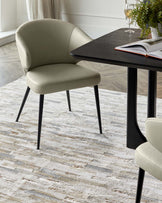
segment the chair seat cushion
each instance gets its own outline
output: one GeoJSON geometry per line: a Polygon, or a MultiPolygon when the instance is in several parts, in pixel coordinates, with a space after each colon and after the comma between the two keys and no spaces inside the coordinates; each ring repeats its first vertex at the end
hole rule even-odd
{"type": "Polygon", "coordinates": [[[64,90],[68,90],[87,86],[92,86],[97,85],[100,81],[100,74],[96,72],[83,67],[75,64],[53,64],[51,65],[46,65],[34,68],[26,74],[27,78],[27,85],[35,92],[39,94],[46,94],[64,90]]]}
{"type": "Polygon", "coordinates": [[[155,148],[148,142],[145,143],[140,145],[136,150],[135,157],[137,165],[141,168],[149,173],[153,176],[160,180],[162,180],[162,153],[155,148]]]}

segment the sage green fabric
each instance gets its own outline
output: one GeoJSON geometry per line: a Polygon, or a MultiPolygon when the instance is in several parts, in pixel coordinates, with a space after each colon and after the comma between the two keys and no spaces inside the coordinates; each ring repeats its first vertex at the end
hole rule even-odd
{"type": "Polygon", "coordinates": [[[162,119],[160,118],[148,118],[146,122],[146,137],[148,141],[149,142],[156,148],[161,152],[162,152],[162,119]]]}
{"type": "Polygon", "coordinates": [[[75,64],[54,64],[52,65],[47,65],[38,67],[33,69],[26,74],[27,80],[27,85],[35,92],[41,94],[46,94],[59,91],[66,90],[88,86],[94,86],[94,85],[99,83],[100,81],[100,76],[99,74],[95,72],[75,64]]]}
{"type": "Polygon", "coordinates": [[[41,94],[46,94],[50,93],[64,90],[68,90],[81,87],[96,85],[100,82],[100,74],[96,72],[83,67],[76,64],[77,60],[73,58],[70,54],[72,50],[90,41],[92,39],[77,27],[72,24],[60,20],[50,19],[44,19],[42,20],[37,20],[28,22],[24,24],[17,29],[16,36],[16,43],[17,45],[21,63],[26,73],[27,81],[27,85],[35,92],[41,94]]]}
{"type": "Polygon", "coordinates": [[[162,180],[162,119],[160,118],[148,118],[146,122],[146,134],[147,142],[143,144],[142,144],[138,147],[137,148],[135,154],[135,159],[138,166],[149,173],[153,176],[161,180],[162,180]]]}
{"type": "Polygon", "coordinates": [[[145,143],[140,145],[136,150],[135,155],[135,159],[138,166],[149,173],[150,174],[160,180],[162,180],[162,153],[154,147],[148,142],[145,143]]]}
{"type": "Polygon", "coordinates": [[[16,42],[18,49],[20,57],[21,62],[24,69],[26,71],[30,70],[38,66],[51,64],[58,63],[76,63],[77,61],[70,55],[70,51],[92,40],[82,31],[78,28],[72,24],[60,20],[50,19],[44,19],[42,20],[37,20],[28,22],[19,27],[16,33],[16,42]]]}

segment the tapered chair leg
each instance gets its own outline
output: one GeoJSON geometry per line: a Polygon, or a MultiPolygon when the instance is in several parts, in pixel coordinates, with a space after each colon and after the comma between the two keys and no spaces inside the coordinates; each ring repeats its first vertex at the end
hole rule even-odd
{"type": "Polygon", "coordinates": [[[70,91],[68,90],[66,90],[67,99],[69,111],[71,111],[71,107],[70,96],[70,91]]]}
{"type": "Polygon", "coordinates": [[[16,122],[18,122],[20,116],[24,106],[27,98],[30,91],[30,89],[31,88],[27,87],[23,100],[19,111],[18,115],[16,119],[16,122]]]}
{"type": "Polygon", "coordinates": [[[144,178],[145,172],[143,169],[139,168],[138,184],[137,187],[136,199],[136,203],[140,203],[141,199],[141,197],[143,185],[144,178]]]}
{"type": "Polygon", "coordinates": [[[37,149],[41,148],[40,147],[40,143],[41,133],[42,120],[43,112],[44,96],[44,95],[40,95],[39,108],[39,112],[38,127],[38,136],[37,145],[37,149]]]}
{"type": "Polygon", "coordinates": [[[98,89],[98,85],[97,85],[93,87],[95,88],[94,89],[96,104],[98,118],[99,128],[100,134],[102,134],[102,127],[101,118],[100,107],[99,96],[98,89]]]}

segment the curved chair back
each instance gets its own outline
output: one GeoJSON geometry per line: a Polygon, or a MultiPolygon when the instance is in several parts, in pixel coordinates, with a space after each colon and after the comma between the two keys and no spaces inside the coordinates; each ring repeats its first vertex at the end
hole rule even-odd
{"type": "Polygon", "coordinates": [[[41,20],[31,21],[24,24],[17,30],[16,35],[16,41],[22,65],[26,72],[36,67],[44,65],[59,63],[76,63],[76,60],[70,55],[70,51],[86,43],[91,40],[85,33],[75,26],[69,23],[60,20],[50,19],[45,19],[41,20]]]}
{"type": "Polygon", "coordinates": [[[155,148],[161,152],[162,152],[162,119],[160,118],[149,118],[148,120],[147,118],[146,125],[146,135],[148,142],[152,144],[155,148]]]}
{"type": "Polygon", "coordinates": [[[142,191],[143,183],[145,172],[146,171],[153,176],[162,181],[162,118],[148,118],[146,122],[146,133],[147,142],[144,143],[138,146],[135,153],[135,158],[136,162],[139,167],[139,171],[138,182],[136,197],[136,203],[140,203],[142,191]]]}

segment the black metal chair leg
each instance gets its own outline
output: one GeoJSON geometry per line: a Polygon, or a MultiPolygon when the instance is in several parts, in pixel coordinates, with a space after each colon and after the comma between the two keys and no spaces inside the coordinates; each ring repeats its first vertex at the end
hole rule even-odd
{"type": "Polygon", "coordinates": [[[31,88],[27,87],[23,100],[19,111],[18,115],[16,119],[16,122],[18,122],[20,116],[24,106],[27,98],[30,91],[30,89],[31,88]]]}
{"type": "Polygon", "coordinates": [[[98,85],[96,85],[95,87],[94,85],[94,90],[96,102],[97,113],[98,117],[99,129],[101,135],[102,133],[102,127],[101,118],[100,107],[99,96],[98,89],[98,85]]]}
{"type": "Polygon", "coordinates": [[[143,185],[144,178],[145,172],[143,169],[139,168],[138,184],[137,188],[136,199],[136,203],[140,203],[141,199],[141,197],[143,185]]]}
{"type": "Polygon", "coordinates": [[[43,110],[44,99],[44,95],[40,95],[39,108],[39,112],[38,127],[38,136],[37,145],[37,149],[41,148],[40,147],[40,143],[41,131],[42,122],[43,110]]]}
{"type": "Polygon", "coordinates": [[[71,111],[71,107],[70,96],[70,91],[68,90],[66,90],[66,92],[68,104],[69,111],[71,111]]]}

